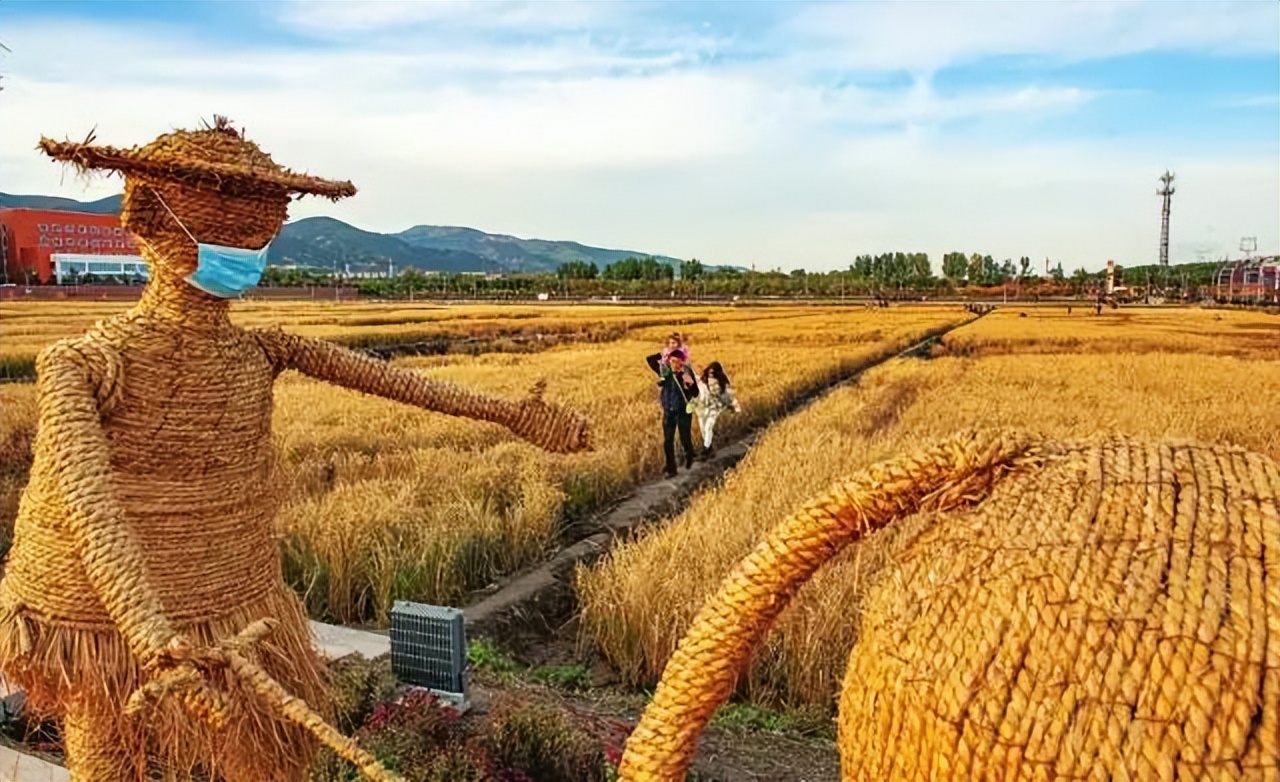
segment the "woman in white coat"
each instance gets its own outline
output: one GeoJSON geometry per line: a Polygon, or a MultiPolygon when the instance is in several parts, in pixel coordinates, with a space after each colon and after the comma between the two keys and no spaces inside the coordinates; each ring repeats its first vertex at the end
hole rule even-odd
{"type": "Polygon", "coordinates": [[[741,414],[742,410],[727,376],[719,362],[713,362],[704,369],[698,380],[699,392],[696,403],[696,410],[704,445],[702,458],[707,459],[714,456],[713,440],[715,423],[722,411],[728,408],[741,414]]]}

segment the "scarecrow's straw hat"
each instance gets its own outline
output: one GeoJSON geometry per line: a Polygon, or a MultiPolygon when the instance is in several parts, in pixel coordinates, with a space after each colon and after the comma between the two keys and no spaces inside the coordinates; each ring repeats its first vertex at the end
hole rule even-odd
{"type": "Polygon", "coordinates": [[[195,131],[180,130],[160,136],[144,146],[127,149],[93,145],[94,136],[91,132],[83,142],[57,141],[43,137],[37,147],[51,157],[75,165],[83,174],[95,170],[112,171],[154,180],[174,180],[201,190],[213,190],[240,195],[263,194],[280,190],[326,197],[332,200],[353,196],[357,189],[348,181],[332,181],[293,172],[277,164],[254,143],[247,140],[242,131],[235,131],[226,117],[216,116],[214,125],[195,131]]]}

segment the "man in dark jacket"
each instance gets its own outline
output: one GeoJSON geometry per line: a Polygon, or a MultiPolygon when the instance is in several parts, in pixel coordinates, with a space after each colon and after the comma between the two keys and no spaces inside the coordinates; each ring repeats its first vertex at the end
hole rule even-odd
{"type": "Polygon", "coordinates": [[[688,409],[688,402],[698,396],[699,392],[696,376],[691,368],[685,364],[686,355],[682,349],[676,349],[669,354],[666,365],[661,364],[661,353],[650,355],[646,359],[650,367],[659,377],[660,396],[663,413],[663,423],[665,466],[665,476],[671,478],[677,474],[674,443],[675,430],[679,429],[681,444],[684,451],[686,469],[691,469],[695,455],[691,434],[692,414],[688,409]]]}

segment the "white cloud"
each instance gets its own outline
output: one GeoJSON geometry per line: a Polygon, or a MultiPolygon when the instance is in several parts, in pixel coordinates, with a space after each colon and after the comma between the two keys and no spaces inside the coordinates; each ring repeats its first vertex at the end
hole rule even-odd
{"type": "Polygon", "coordinates": [[[1191,3],[1154,0],[1147,2],[1106,2],[1088,0],[1076,2],[952,2],[836,3],[807,6],[785,25],[792,35],[820,43],[824,58],[828,53],[849,67],[929,73],[945,66],[996,55],[1032,55],[1062,61],[1077,61],[1158,50],[1188,50],[1235,54],[1276,52],[1280,47],[1277,10],[1274,3],[1256,2],[1191,3]]]}
{"type": "Polygon", "coordinates": [[[459,0],[292,0],[273,5],[281,22],[295,29],[315,33],[346,34],[424,26],[528,30],[574,29],[615,16],[623,8],[608,2],[565,2],[543,3],[509,2],[463,2],[459,0]]]}
{"type": "MultiPolygon", "coordinates": [[[[898,92],[884,92],[853,87],[837,90],[812,90],[809,109],[814,118],[847,126],[871,126],[932,125],[970,118],[992,118],[998,115],[1016,115],[1039,118],[1052,114],[1076,109],[1100,96],[1100,92],[1072,87],[1043,88],[1037,87],[1023,87],[1000,91],[987,89],[968,92],[954,97],[938,96],[927,79],[918,79],[910,89],[898,92]]],[[[807,91],[801,90],[793,93],[796,99],[803,99],[807,91]]]]}
{"type": "MultiPolygon", "coordinates": [[[[603,45],[582,34],[506,46],[490,39],[373,46],[359,36],[335,49],[223,49],[179,29],[26,22],[5,33],[15,53],[5,59],[0,169],[4,190],[93,198],[119,191],[119,180],[81,183],[32,149],[40,135],[77,137],[97,125],[100,142],[129,146],[218,113],[231,117],[283,165],[356,183],[360,195],[339,204],[304,199],[293,208],[293,217],[326,213],[370,230],[394,231],[425,222],[700,258],[712,263],[819,268],[842,266],[856,253],[918,248],[936,259],[951,249],[1062,259],[1065,267],[1099,267],[1108,257],[1130,264],[1153,258],[1159,229],[1155,179],[1167,164],[1178,172],[1171,245],[1177,261],[1236,247],[1240,235],[1257,235],[1262,249],[1280,247],[1275,216],[1280,210],[1275,147],[1214,152],[1170,134],[1143,140],[1064,144],[1000,143],[952,133],[947,123],[973,119],[1010,127],[1079,110],[1101,93],[1070,87],[1023,86],[939,96],[924,77],[905,90],[830,89],[796,77],[794,57],[709,67],[685,67],[716,40],[691,34],[666,50],[638,31],[627,46],[603,45]],[[71,31],[76,56],[46,58],[71,31]]],[[[949,61],[1018,45],[1064,54],[1071,46],[1050,41],[1049,29],[1077,16],[1117,40],[1091,42],[1097,51],[1193,40],[1185,23],[1167,24],[1136,42],[1118,34],[1138,19],[1134,10],[1039,4],[1050,21],[1032,24],[1024,10],[994,33],[981,32],[988,4],[966,5],[973,18],[945,4],[913,5],[931,12],[929,26],[898,28],[893,5],[822,6],[805,12],[809,24],[823,12],[877,23],[856,34],[877,41],[854,57],[894,68],[949,61]],[[959,25],[940,54],[928,52],[942,21],[959,25]]],[[[333,14],[372,14],[363,26],[429,24],[394,14],[446,14],[452,24],[493,25],[473,7],[422,10],[419,3],[370,9],[324,4],[311,23],[340,27],[347,22],[333,14]]],[[[1206,40],[1253,46],[1233,22],[1209,27],[1206,40]]],[[[542,18],[543,26],[573,29],[576,21],[542,18]]],[[[616,13],[617,4],[587,4],[594,14],[616,13]]]]}

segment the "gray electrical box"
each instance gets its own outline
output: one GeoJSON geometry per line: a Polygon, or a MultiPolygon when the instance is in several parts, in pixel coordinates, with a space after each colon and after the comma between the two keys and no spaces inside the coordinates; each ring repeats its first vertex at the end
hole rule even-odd
{"type": "Polygon", "coordinates": [[[468,698],[467,673],[467,657],[463,612],[457,609],[396,600],[390,613],[391,662],[395,677],[409,684],[427,688],[450,700],[466,702],[468,698]]]}

